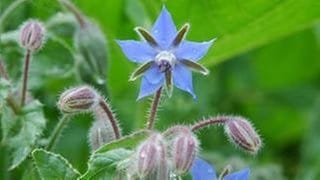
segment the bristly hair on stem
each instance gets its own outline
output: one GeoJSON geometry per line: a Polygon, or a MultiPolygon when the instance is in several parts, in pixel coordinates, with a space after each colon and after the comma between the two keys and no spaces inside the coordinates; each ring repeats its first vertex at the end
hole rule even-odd
{"type": "Polygon", "coordinates": [[[22,83],[21,100],[21,106],[24,106],[26,98],[26,96],[28,85],[28,79],[29,69],[31,57],[31,52],[32,51],[28,50],[26,52],[24,63],[23,77],[21,78],[23,78],[22,83]]]}
{"type": "Polygon", "coordinates": [[[157,113],[161,97],[162,89],[162,87],[160,87],[156,92],[154,95],[154,97],[151,104],[150,114],[149,114],[147,122],[147,129],[152,130],[154,126],[155,120],[157,113]]]}
{"type": "Polygon", "coordinates": [[[215,116],[217,117],[213,117],[206,119],[203,120],[198,122],[191,126],[191,130],[194,132],[195,132],[209,126],[218,125],[223,124],[232,118],[233,117],[227,116],[215,116]]]}
{"type": "Polygon", "coordinates": [[[113,113],[111,109],[105,101],[101,99],[99,102],[99,106],[100,106],[107,116],[111,124],[113,131],[114,131],[115,139],[119,139],[121,136],[120,128],[119,128],[116,118],[115,118],[113,113]]]}
{"type": "Polygon", "coordinates": [[[0,76],[7,80],[9,80],[9,79],[8,72],[7,74],[6,68],[4,64],[2,59],[0,57],[0,76]]]}

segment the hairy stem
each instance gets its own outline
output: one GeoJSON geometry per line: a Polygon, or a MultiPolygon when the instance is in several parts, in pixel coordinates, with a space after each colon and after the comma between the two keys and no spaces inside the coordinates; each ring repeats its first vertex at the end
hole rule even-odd
{"type": "Polygon", "coordinates": [[[162,87],[160,87],[155,94],[151,105],[151,108],[147,123],[147,129],[151,130],[152,129],[153,129],[154,124],[158,109],[158,108],[160,101],[162,89],[162,87]]]}
{"type": "Polygon", "coordinates": [[[64,115],[59,121],[58,124],[57,124],[49,138],[49,141],[46,147],[46,149],[50,151],[54,146],[57,142],[61,133],[64,128],[68,123],[70,119],[69,116],[64,115]]]}
{"type": "Polygon", "coordinates": [[[29,50],[27,50],[25,57],[24,65],[23,76],[22,85],[21,102],[21,106],[24,106],[26,98],[27,89],[28,83],[28,76],[30,63],[31,55],[31,51],[29,50]]]}
{"type": "Polygon", "coordinates": [[[217,116],[215,117],[214,117],[198,122],[195,124],[191,126],[191,130],[194,132],[202,129],[208,126],[217,125],[223,124],[230,119],[228,116],[217,116]]]}
{"type": "Polygon", "coordinates": [[[121,135],[120,136],[120,131],[116,120],[111,110],[107,104],[102,100],[100,100],[99,105],[103,110],[106,114],[110,122],[114,132],[115,138],[115,139],[119,139],[121,135]]]}
{"type": "Polygon", "coordinates": [[[66,8],[73,13],[77,20],[81,28],[84,28],[85,26],[85,19],[81,12],[77,9],[75,5],[73,4],[68,0],[59,0],[60,3],[66,8]]]}
{"type": "Polygon", "coordinates": [[[1,75],[4,79],[9,80],[9,77],[4,64],[1,58],[0,61],[0,77],[1,75]]]}

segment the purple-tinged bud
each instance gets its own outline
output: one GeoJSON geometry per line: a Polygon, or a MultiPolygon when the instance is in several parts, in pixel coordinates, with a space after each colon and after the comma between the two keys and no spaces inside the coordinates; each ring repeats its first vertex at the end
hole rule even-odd
{"type": "Polygon", "coordinates": [[[173,138],[173,143],[171,155],[172,155],[174,168],[177,175],[182,175],[189,171],[190,168],[193,163],[194,160],[198,151],[199,143],[198,139],[196,138],[194,134],[193,135],[190,129],[186,132],[185,130],[177,135],[177,136],[173,138]]]}
{"type": "Polygon", "coordinates": [[[31,21],[27,21],[22,27],[20,31],[20,43],[22,47],[30,51],[34,51],[38,50],[42,47],[44,40],[44,36],[45,30],[42,24],[38,21],[34,20],[29,20],[31,21]]]}
{"type": "Polygon", "coordinates": [[[100,97],[96,91],[92,88],[88,86],[79,86],[81,87],[76,87],[68,90],[63,93],[62,94],[58,102],[58,108],[64,113],[77,113],[90,111],[98,105],[100,98],[100,97]]]}
{"type": "Polygon", "coordinates": [[[135,166],[137,175],[141,178],[153,176],[159,177],[161,179],[166,179],[168,175],[168,167],[166,157],[166,146],[165,146],[161,135],[156,133],[154,134],[153,134],[144,142],[138,147],[137,152],[135,159],[135,166]]]}
{"type": "Polygon", "coordinates": [[[252,154],[256,154],[259,150],[261,148],[262,144],[261,140],[258,134],[255,130],[254,128],[249,121],[241,117],[233,117],[235,118],[231,118],[224,124],[225,131],[230,140],[236,145],[242,149],[252,154]]]}

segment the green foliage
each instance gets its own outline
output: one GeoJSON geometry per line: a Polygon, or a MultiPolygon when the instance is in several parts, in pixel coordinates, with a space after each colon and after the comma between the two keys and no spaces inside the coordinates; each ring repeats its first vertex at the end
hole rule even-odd
{"type": "Polygon", "coordinates": [[[33,150],[32,155],[35,165],[41,178],[41,179],[50,180],[60,179],[71,180],[76,180],[80,175],[80,173],[75,169],[72,166],[67,160],[60,155],[49,152],[42,149],[37,149],[33,150]]]}
{"type": "Polygon", "coordinates": [[[9,146],[10,150],[10,155],[12,158],[10,169],[13,169],[20,165],[27,157],[32,150],[34,148],[39,137],[42,133],[44,129],[46,124],[46,120],[43,113],[43,105],[38,101],[33,101],[28,104],[22,109],[22,113],[18,115],[14,114],[9,108],[5,108],[3,112],[2,121],[3,143],[9,146]]]}
{"type": "Polygon", "coordinates": [[[94,177],[99,176],[102,172],[103,177],[109,177],[112,179],[118,172],[116,171],[119,164],[129,158],[129,157],[133,152],[132,150],[124,149],[127,148],[134,149],[140,142],[147,138],[149,132],[145,131],[140,131],[130,135],[122,138],[116,141],[111,142],[103,146],[98,149],[92,154],[88,163],[88,169],[86,173],[80,178],[85,179],[90,179],[94,177]]]}
{"type": "MultiPolygon", "coordinates": [[[[7,98],[9,93],[10,85],[9,81],[2,78],[0,78],[0,110],[2,109],[3,105],[4,105],[6,100],[5,99],[7,98]]],[[[0,112],[1,114],[1,110],[0,112]]]]}

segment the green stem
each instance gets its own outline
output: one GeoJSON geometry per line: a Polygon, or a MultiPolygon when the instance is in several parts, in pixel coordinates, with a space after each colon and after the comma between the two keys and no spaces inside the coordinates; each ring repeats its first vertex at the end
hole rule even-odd
{"type": "Polygon", "coordinates": [[[24,67],[23,78],[22,85],[21,102],[21,106],[24,106],[26,98],[27,89],[28,83],[28,76],[30,63],[31,51],[29,50],[28,49],[25,56],[24,67]]]}
{"type": "Polygon", "coordinates": [[[2,31],[3,23],[9,15],[12,12],[21,4],[27,1],[28,0],[17,0],[15,1],[8,6],[4,11],[2,15],[0,17],[0,32],[2,31]]]}
{"type": "Polygon", "coordinates": [[[52,133],[49,139],[49,141],[46,148],[47,150],[51,150],[53,147],[57,142],[59,137],[62,132],[62,131],[69,121],[70,120],[69,116],[64,115],[59,121],[52,133]]]}

